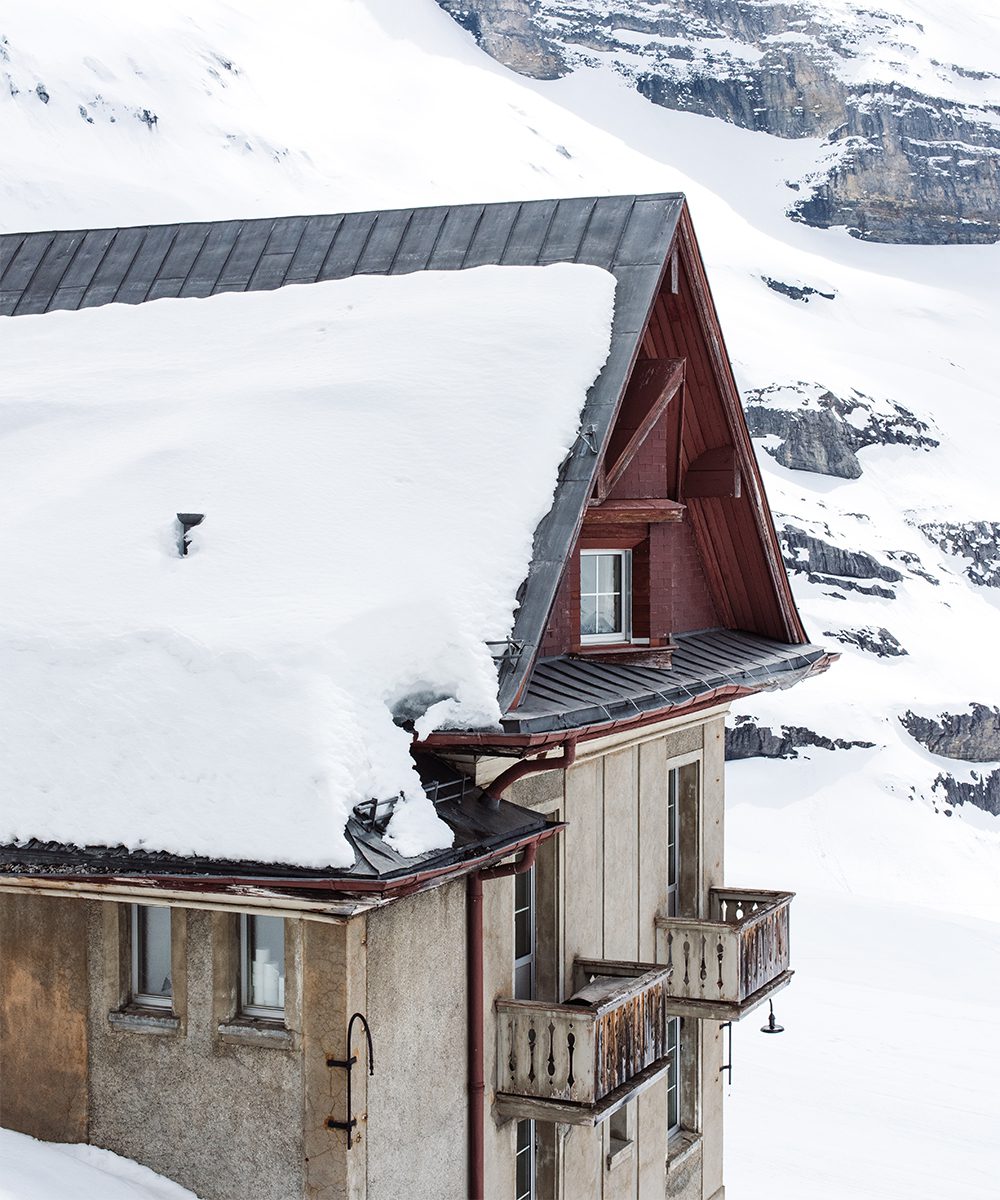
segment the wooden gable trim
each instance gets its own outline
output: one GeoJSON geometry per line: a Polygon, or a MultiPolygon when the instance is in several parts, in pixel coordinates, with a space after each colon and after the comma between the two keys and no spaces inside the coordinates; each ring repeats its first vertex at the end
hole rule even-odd
{"type": "MultiPolygon", "coordinates": [[[[683,264],[691,282],[697,317],[705,334],[713,376],[726,413],[742,483],[750,503],[769,577],[780,612],[787,642],[804,645],[808,640],[794,601],[770,510],[765,497],[762,479],[743,411],[714,302],[687,205],[681,211],[675,243],[683,257],[683,264]]],[[[733,586],[733,579],[722,580],[717,565],[705,566],[726,586],[733,586]]],[[[694,507],[712,506],[724,501],[708,499],[694,507]]],[[[692,515],[698,525],[704,524],[704,517],[692,510],[692,515]]]]}

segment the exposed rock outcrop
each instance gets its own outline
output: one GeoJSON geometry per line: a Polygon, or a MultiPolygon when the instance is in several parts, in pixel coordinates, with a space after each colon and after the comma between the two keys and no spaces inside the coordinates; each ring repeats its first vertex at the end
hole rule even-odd
{"type": "Polygon", "coordinates": [[[932,523],[922,524],[918,527],[932,542],[950,554],[971,560],[965,570],[966,576],[974,583],[984,587],[1000,588],[1000,522],[979,521],[962,523],[932,523]]]}
{"type": "Polygon", "coordinates": [[[521,74],[538,79],[555,79],[566,73],[569,68],[560,50],[544,33],[537,20],[539,5],[533,0],[438,0],[441,7],[474,36],[478,44],[493,58],[521,74]]]}
{"type": "Polygon", "coordinates": [[[844,588],[887,599],[894,599],[896,594],[892,589],[882,587],[877,581],[896,584],[904,578],[900,572],[879,562],[865,551],[856,551],[837,546],[811,534],[794,525],[786,525],[779,533],[785,564],[790,573],[805,573],[810,582],[844,588]]]}
{"type": "Polygon", "coordinates": [[[771,289],[793,300],[808,303],[812,297],[816,296],[827,300],[835,300],[836,294],[832,292],[826,292],[808,285],[800,285],[792,284],[766,276],[761,276],[762,281],[771,289]]]}
{"type": "Polygon", "coordinates": [[[817,384],[799,381],[796,385],[776,385],[747,392],[744,402],[748,424],[752,435],[759,438],[773,435],[782,439],[777,446],[765,446],[766,451],[788,469],[805,470],[847,479],[859,478],[863,471],[856,452],[868,446],[893,444],[928,450],[940,444],[930,434],[929,426],[904,407],[891,401],[879,401],[856,390],[843,398],[817,384]]]}
{"type": "Polygon", "coordinates": [[[925,717],[908,710],[899,718],[908,733],[933,753],[946,757],[971,762],[1000,762],[1000,709],[973,702],[968,713],[943,713],[936,717],[925,717]]]}
{"type": "Polygon", "coordinates": [[[737,716],[735,725],[726,729],[725,755],[727,760],[735,760],[759,757],[778,759],[798,758],[798,749],[810,747],[834,750],[857,748],[872,748],[875,743],[828,738],[804,727],[794,726],[782,726],[779,733],[775,733],[772,729],[758,725],[750,715],[737,716]]]}
{"type": "Polygon", "coordinates": [[[996,770],[989,774],[982,776],[974,772],[971,781],[960,781],[947,774],[939,775],[935,781],[934,790],[940,792],[950,804],[957,806],[968,803],[994,816],[1000,816],[1000,770],[996,770]]]}
{"type": "Polygon", "coordinates": [[[582,64],[607,63],[649,100],[664,107],[717,117],[740,126],[787,138],[824,137],[827,151],[817,171],[788,185],[801,195],[789,215],[818,226],[845,225],[857,237],[881,241],[932,243],[997,241],[1000,237],[1000,113],[992,74],[933,59],[923,26],[894,13],[860,6],[837,18],[818,0],[761,3],[757,0],[675,0],[669,5],[643,0],[582,3],[578,0],[438,0],[493,56],[520,73],[549,79],[582,64]]]}
{"type": "Polygon", "coordinates": [[[894,636],[885,628],[860,627],[851,629],[830,630],[824,631],[823,637],[831,637],[845,645],[851,645],[880,657],[897,656],[905,656],[909,653],[894,636]]]}

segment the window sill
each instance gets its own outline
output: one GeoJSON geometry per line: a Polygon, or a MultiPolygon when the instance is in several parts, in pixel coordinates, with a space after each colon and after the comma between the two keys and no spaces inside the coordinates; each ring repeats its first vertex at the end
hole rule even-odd
{"type": "Polygon", "coordinates": [[[618,662],[644,666],[670,667],[676,644],[671,641],[663,641],[659,644],[654,644],[648,641],[642,642],[607,641],[607,642],[582,643],[570,650],[573,657],[592,658],[607,662],[618,662]]]}
{"type": "Polygon", "coordinates": [[[166,1009],[132,1007],[113,1011],[108,1012],[108,1021],[112,1028],[120,1031],[158,1035],[176,1036],[182,1033],[181,1022],[178,1016],[166,1009]]]}
{"type": "Polygon", "coordinates": [[[279,1049],[291,1049],[294,1045],[294,1032],[281,1022],[251,1017],[236,1017],[227,1022],[220,1023],[217,1030],[220,1040],[233,1044],[247,1045],[279,1049]]]}
{"type": "Polygon", "coordinates": [[[615,1139],[611,1143],[611,1148],[606,1157],[606,1166],[609,1173],[624,1163],[631,1161],[635,1154],[635,1143],[631,1140],[624,1141],[615,1139]]]}
{"type": "Polygon", "coordinates": [[[688,1161],[701,1149],[701,1135],[692,1131],[682,1129],[671,1135],[668,1142],[667,1175],[682,1169],[688,1161]]]}

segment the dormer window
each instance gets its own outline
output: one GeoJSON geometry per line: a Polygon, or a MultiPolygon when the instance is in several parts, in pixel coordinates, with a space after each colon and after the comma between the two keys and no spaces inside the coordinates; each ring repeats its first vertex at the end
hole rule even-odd
{"type": "Polygon", "coordinates": [[[581,550],[580,565],[581,642],[586,644],[630,641],[631,635],[631,550],[581,550]]]}

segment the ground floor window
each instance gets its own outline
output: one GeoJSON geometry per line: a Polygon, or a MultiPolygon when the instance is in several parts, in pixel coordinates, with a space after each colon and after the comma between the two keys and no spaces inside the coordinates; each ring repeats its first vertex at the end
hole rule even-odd
{"type": "Polygon", "coordinates": [[[241,918],[241,1014],[273,1020],[282,1020],[284,1016],[285,998],[285,935],[284,918],[244,914],[241,918]]]}
{"type": "Polygon", "coordinates": [[[667,1075],[667,1093],[668,1133],[673,1134],[681,1128],[681,1075],[680,1071],[681,1033],[682,1018],[670,1018],[667,1023],[667,1045],[669,1056],[669,1065],[667,1075]]]}
{"type": "Polygon", "coordinates": [[[536,1200],[535,1121],[525,1120],[517,1123],[516,1168],[515,1200],[536,1200]]]}
{"type": "Polygon", "coordinates": [[[131,949],[131,977],[130,998],[132,1003],[146,1007],[172,1008],[171,910],[167,907],[135,904],[132,908],[131,949]]]}

